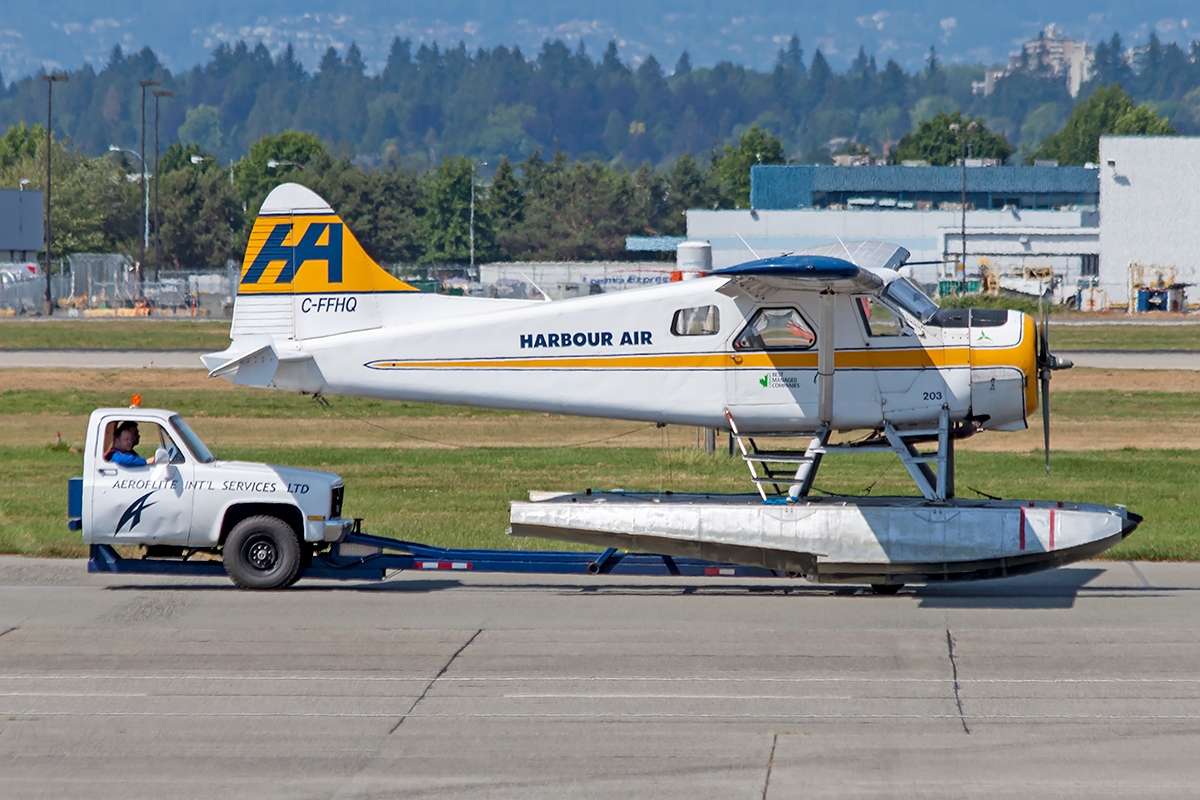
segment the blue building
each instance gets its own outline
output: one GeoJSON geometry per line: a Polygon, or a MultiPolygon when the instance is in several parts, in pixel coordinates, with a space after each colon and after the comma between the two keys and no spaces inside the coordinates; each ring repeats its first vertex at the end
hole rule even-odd
{"type": "MultiPolygon", "coordinates": [[[[865,208],[932,210],[961,207],[964,170],[959,166],[936,167],[875,166],[760,165],[751,169],[751,208],[766,210],[865,208]]],[[[1085,167],[1037,167],[966,166],[966,207],[980,210],[997,209],[1095,210],[1099,200],[1099,169],[1085,167]]]]}
{"type": "Polygon", "coordinates": [[[35,261],[39,252],[44,248],[43,206],[44,196],[41,190],[0,190],[0,262],[18,262],[35,261]]]}

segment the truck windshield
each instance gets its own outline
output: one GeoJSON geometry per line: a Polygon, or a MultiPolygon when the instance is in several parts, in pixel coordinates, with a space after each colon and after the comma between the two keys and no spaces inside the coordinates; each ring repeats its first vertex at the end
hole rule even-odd
{"type": "Polygon", "coordinates": [[[906,278],[899,278],[888,285],[883,291],[883,295],[909,313],[922,323],[927,323],[940,308],[931,300],[914,284],[906,278]]]}
{"type": "Polygon", "coordinates": [[[209,463],[215,460],[214,456],[194,432],[180,416],[174,414],[168,419],[197,460],[202,463],[209,463]]]}

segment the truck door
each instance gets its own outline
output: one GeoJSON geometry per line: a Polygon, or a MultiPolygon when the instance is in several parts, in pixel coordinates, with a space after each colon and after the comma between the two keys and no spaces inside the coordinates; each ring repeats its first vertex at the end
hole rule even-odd
{"type": "Polygon", "coordinates": [[[93,483],[90,536],[94,543],[145,543],[186,545],[191,524],[192,500],[190,488],[194,467],[166,430],[153,420],[137,420],[139,444],[133,451],[147,458],[160,446],[171,454],[170,463],[126,467],[104,458],[112,445],[114,432],[121,420],[105,420],[103,437],[98,437],[100,450],[95,459],[95,475],[88,476],[93,483]]]}

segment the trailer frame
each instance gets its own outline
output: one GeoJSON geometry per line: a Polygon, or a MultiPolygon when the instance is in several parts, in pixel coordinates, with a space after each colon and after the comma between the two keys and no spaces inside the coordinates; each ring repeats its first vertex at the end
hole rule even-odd
{"type": "MultiPolygon", "coordinates": [[[[683,557],[625,552],[612,547],[601,551],[568,551],[447,548],[368,534],[356,530],[326,552],[316,553],[302,565],[297,579],[350,580],[383,580],[391,572],[411,571],[583,575],[717,577],[740,577],[744,578],[787,577],[786,573],[766,568],[721,563],[683,557]]],[[[135,558],[121,556],[111,544],[92,544],[90,548],[87,570],[93,574],[164,575],[212,577],[227,575],[222,561],[146,556],[135,558]]]]}

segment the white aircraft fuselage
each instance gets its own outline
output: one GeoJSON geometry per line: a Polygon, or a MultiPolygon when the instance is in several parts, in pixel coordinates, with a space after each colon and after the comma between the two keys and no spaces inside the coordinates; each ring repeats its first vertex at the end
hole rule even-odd
{"type": "Polygon", "coordinates": [[[230,350],[204,357],[211,371],[240,383],[296,391],[727,428],[727,409],[743,431],[813,431],[825,423],[833,429],[876,429],[886,421],[899,428],[928,425],[946,408],[954,422],[969,420],[984,429],[1021,429],[1037,402],[1034,320],[1019,312],[938,311],[904,302],[917,290],[892,269],[838,263],[843,272],[788,273],[786,257],[744,274],[719,274],[636,290],[551,302],[440,296],[415,291],[374,265],[324,202],[301,187],[286,184],[268,198],[251,238],[235,309],[230,350]],[[818,376],[825,358],[827,376],[818,376]]]}

